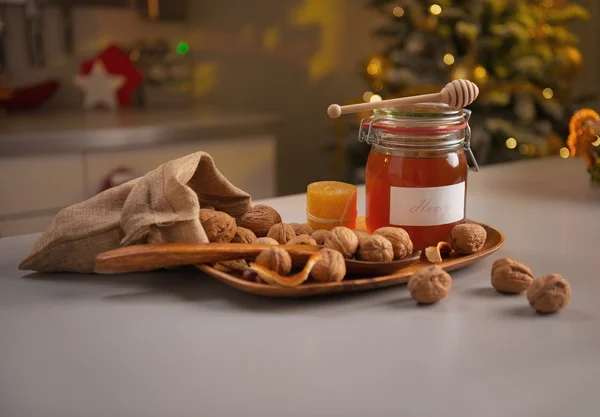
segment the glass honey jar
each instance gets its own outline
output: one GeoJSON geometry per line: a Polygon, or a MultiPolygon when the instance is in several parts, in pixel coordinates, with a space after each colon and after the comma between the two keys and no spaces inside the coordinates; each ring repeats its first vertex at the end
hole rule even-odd
{"type": "Polygon", "coordinates": [[[371,233],[382,226],[403,227],[409,234],[416,250],[435,245],[441,241],[446,241],[453,226],[466,220],[467,172],[471,169],[478,172],[478,166],[470,147],[470,110],[453,108],[441,103],[424,103],[399,108],[374,110],[372,116],[361,121],[359,140],[370,144],[371,148],[366,167],[366,226],[371,233]]]}

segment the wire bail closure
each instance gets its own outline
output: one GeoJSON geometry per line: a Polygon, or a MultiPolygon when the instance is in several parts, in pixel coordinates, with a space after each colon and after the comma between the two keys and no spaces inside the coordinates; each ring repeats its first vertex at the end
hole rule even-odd
{"type": "MultiPolygon", "coordinates": [[[[377,145],[379,141],[378,135],[373,130],[373,125],[377,122],[385,121],[394,122],[398,120],[394,118],[385,116],[370,116],[361,120],[358,136],[359,142],[363,142],[372,145],[377,145]],[[364,128],[368,125],[368,129],[364,128]]],[[[463,109],[465,116],[465,141],[463,146],[467,159],[468,168],[473,171],[478,172],[479,170],[479,166],[470,146],[472,132],[469,123],[472,111],[467,109],[463,109]]]]}
{"type": "Polygon", "coordinates": [[[466,128],[465,137],[465,142],[464,149],[467,156],[471,161],[472,166],[467,159],[467,162],[469,169],[475,172],[479,172],[479,166],[470,146],[471,136],[472,131],[471,130],[469,122],[470,116],[471,118],[472,111],[468,109],[463,109],[466,115],[465,118],[467,124],[466,128]]]}

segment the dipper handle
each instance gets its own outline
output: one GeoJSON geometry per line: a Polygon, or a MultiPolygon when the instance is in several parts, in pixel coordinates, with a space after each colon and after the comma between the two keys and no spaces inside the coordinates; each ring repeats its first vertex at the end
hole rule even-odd
{"type": "Polygon", "coordinates": [[[411,104],[429,102],[442,102],[454,108],[462,108],[472,103],[478,96],[479,90],[476,84],[468,80],[460,79],[449,83],[438,93],[427,94],[379,101],[341,106],[334,104],[330,105],[327,111],[330,118],[337,118],[344,114],[354,113],[376,109],[396,107],[411,104]]]}

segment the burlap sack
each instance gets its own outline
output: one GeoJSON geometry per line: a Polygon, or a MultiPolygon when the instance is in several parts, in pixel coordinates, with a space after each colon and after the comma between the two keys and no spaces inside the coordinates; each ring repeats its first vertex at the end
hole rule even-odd
{"type": "Polygon", "coordinates": [[[252,204],[250,195],[232,185],[217,169],[211,156],[202,151],[164,163],[144,176],[98,194],[90,199],[62,210],[57,214],[48,230],[41,235],[28,255],[18,267],[22,270],[33,270],[43,272],[93,272],[94,258],[102,252],[124,246],[141,243],[190,242],[209,242],[199,219],[200,205],[210,205],[235,217],[241,216],[252,204]]]}

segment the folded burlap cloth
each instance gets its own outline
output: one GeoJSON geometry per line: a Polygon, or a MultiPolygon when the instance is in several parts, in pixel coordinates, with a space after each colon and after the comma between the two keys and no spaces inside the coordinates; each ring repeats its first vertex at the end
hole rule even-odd
{"type": "Polygon", "coordinates": [[[95,256],[105,251],[140,243],[194,242],[206,243],[208,239],[199,219],[200,206],[209,205],[234,217],[239,217],[250,208],[252,203],[250,195],[235,187],[218,171],[211,156],[203,151],[165,163],[142,177],[105,191],[85,201],[63,209],[57,214],[49,228],[39,238],[30,252],[20,265],[19,269],[46,272],[93,272],[95,256]]]}

